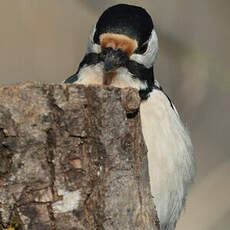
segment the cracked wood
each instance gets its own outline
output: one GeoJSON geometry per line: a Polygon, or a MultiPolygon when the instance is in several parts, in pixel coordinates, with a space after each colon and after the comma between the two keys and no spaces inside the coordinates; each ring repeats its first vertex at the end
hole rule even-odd
{"type": "Polygon", "coordinates": [[[24,83],[25,84],[6,85],[0,86],[0,230],[10,228],[28,230],[57,230],[61,229],[72,230],[113,230],[117,229],[148,230],[158,229],[156,213],[150,191],[147,161],[147,152],[142,136],[139,112],[140,99],[136,90],[95,86],[85,87],[80,85],[56,84],[24,83]]]}

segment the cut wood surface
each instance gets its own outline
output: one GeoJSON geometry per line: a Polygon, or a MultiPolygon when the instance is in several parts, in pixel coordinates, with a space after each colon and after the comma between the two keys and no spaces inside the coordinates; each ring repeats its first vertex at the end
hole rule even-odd
{"type": "Polygon", "coordinates": [[[138,93],[132,89],[123,89],[95,86],[86,87],[79,85],[57,84],[23,83],[24,84],[4,85],[0,86],[0,229],[31,230],[148,230],[158,230],[156,213],[150,191],[147,157],[147,150],[143,139],[138,109],[140,104],[138,93]]]}

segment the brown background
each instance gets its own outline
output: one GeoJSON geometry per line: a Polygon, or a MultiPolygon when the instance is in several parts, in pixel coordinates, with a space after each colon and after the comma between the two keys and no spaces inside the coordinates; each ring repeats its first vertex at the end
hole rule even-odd
{"type": "MultiPolygon", "coordinates": [[[[229,120],[230,104],[230,69],[229,64],[230,54],[230,0],[195,0],[191,1],[177,0],[146,0],[144,1],[123,1],[127,3],[139,4],[147,9],[153,17],[158,35],[160,48],[156,66],[156,76],[174,102],[182,117],[190,130],[195,148],[197,163],[197,173],[196,182],[189,196],[186,210],[178,224],[177,230],[230,230],[230,145],[229,134],[230,124],[229,120]]],[[[58,83],[76,71],[78,65],[83,55],[89,32],[91,28],[105,8],[122,1],[89,0],[0,0],[0,77],[1,83],[12,83],[26,81],[37,81],[58,83]]]]}

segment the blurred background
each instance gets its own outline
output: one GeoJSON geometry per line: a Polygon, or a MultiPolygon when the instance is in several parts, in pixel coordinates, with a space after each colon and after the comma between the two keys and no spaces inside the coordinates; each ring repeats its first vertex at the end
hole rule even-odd
{"type": "Polygon", "coordinates": [[[190,130],[195,149],[197,165],[197,172],[196,181],[189,195],[185,211],[180,218],[176,230],[230,230],[230,141],[229,134],[230,124],[229,120],[230,102],[230,6],[230,0],[195,0],[191,1],[177,0],[149,0],[139,1],[99,0],[95,1],[87,0],[1,0],[0,5],[0,78],[1,84],[29,81],[38,81],[54,83],[59,83],[76,71],[79,63],[84,54],[89,32],[102,12],[108,7],[121,2],[138,5],[147,9],[154,21],[159,40],[159,53],[155,67],[155,75],[176,106],[183,120],[190,130]]]}

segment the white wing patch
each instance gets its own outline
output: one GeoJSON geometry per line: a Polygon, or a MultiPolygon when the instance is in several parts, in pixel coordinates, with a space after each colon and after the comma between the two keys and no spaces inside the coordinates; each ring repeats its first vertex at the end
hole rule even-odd
{"type": "Polygon", "coordinates": [[[170,103],[162,91],[158,90],[154,90],[150,94],[150,96],[147,100],[142,102],[140,109],[143,135],[147,146],[151,189],[153,195],[161,225],[161,229],[166,230],[173,230],[178,219],[181,211],[184,205],[184,200],[186,196],[188,187],[192,182],[194,174],[194,168],[193,149],[191,140],[178,115],[172,108],[170,103]]]}

